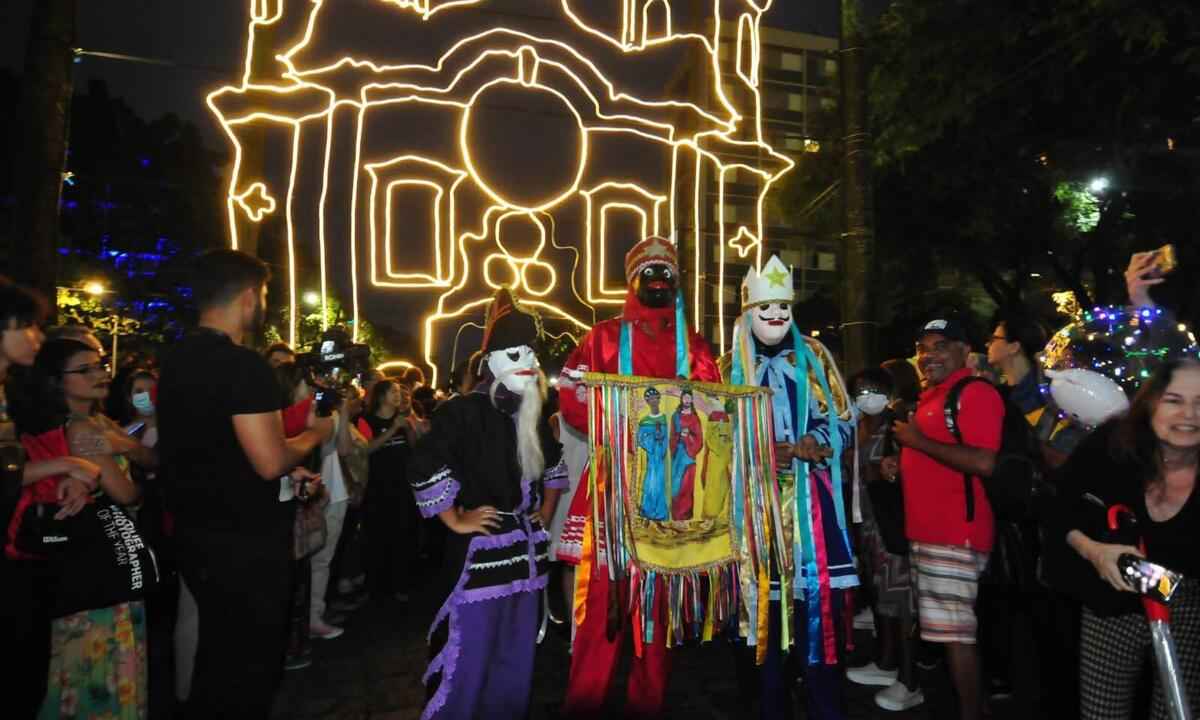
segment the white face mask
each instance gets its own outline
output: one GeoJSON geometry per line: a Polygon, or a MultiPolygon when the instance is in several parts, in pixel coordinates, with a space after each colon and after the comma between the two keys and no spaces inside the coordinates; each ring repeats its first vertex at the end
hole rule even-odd
{"type": "Polygon", "coordinates": [[[869,393],[860,395],[855,398],[855,406],[862,412],[871,416],[876,416],[883,412],[886,408],[888,404],[888,396],[878,393],[869,393]]]}
{"type": "Polygon", "coordinates": [[[522,394],[527,386],[538,381],[538,371],[539,365],[536,355],[530,346],[519,346],[497,351],[488,354],[486,362],[489,369],[497,382],[504,385],[510,391],[518,395],[522,394]]]}
{"type": "Polygon", "coordinates": [[[755,337],[761,342],[768,346],[775,346],[784,340],[790,332],[792,321],[792,310],[790,304],[784,303],[770,303],[756,306],[751,309],[752,317],[752,330],[755,337]]]}
{"type": "Polygon", "coordinates": [[[141,392],[133,393],[131,398],[133,407],[142,415],[148,416],[154,414],[155,408],[151,398],[151,394],[147,391],[141,392]]]}

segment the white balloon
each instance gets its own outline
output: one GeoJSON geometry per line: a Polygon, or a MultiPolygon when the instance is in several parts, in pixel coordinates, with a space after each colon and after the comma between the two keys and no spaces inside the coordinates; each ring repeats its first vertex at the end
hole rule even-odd
{"type": "Polygon", "coordinates": [[[1106,376],[1096,372],[1078,368],[1059,370],[1045,370],[1045,375],[1051,379],[1050,391],[1053,398],[1060,408],[1085,425],[1094,427],[1113,417],[1129,409],[1129,399],[1118,384],[1106,376]]]}

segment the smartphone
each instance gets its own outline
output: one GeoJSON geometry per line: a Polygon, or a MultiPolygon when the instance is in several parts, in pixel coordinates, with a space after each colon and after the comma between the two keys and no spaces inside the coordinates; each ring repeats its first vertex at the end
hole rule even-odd
{"type": "Polygon", "coordinates": [[[1173,244],[1167,244],[1153,251],[1153,261],[1150,267],[1150,275],[1153,277],[1162,277],[1173,271],[1177,266],[1177,260],[1175,250],[1173,244]]]}
{"type": "Polygon", "coordinates": [[[1178,587],[1183,578],[1181,574],[1131,554],[1124,554],[1118,560],[1118,565],[1127,584],[1141,594],[1164,603],[1168,603],[1178,587]]]}
{"type": "Polygon", "coordinates": [[[126,435],[135,436],[145,428],[145,421],[135,421],[125,428],[126,435]]]}

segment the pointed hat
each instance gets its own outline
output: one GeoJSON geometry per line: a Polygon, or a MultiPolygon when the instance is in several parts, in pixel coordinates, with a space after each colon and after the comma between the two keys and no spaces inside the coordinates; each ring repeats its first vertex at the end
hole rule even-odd
{"type": "Polygon", "coordinates": [[[541,335],[542,331],[540,319],[536,313],[524,309],[515,301],[510,290],[503,287],[498,289],[488,309],[483,341],[482,350],[485,354],[498,350],[521,346],[532,346],[541,335]]]}

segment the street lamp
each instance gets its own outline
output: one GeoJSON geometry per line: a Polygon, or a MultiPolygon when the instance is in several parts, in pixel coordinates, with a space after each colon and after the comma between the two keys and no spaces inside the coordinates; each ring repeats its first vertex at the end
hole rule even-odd
{"type": "MultiPolygon", "coordinates": [[[[111,324],[112,346],[110,362],[112,374],[115,378],[117,368],[118,348],[118,340],[120,325],[120,316],[114,303],[112,314],[109,319],[111,324]]],[[[92,280],[84,283],[80,289],[85,293],[97,299],[110,292],[102,281],[92,280]]]]}
{"type": "Polygon", "coordinates": [[[321,297],[316,291],[309,291],[304,293],[303,298],[303,302],[310,307],[317,307],[320,303],[321,297]]]}
{"type": "Polygon", "coordinates": [[[1104,176],[1098,176],[1090,181],[1088,188],[1092,194],[1097,194],[1105,192],[1110,187],[1110,179],[1104,176]]]}

